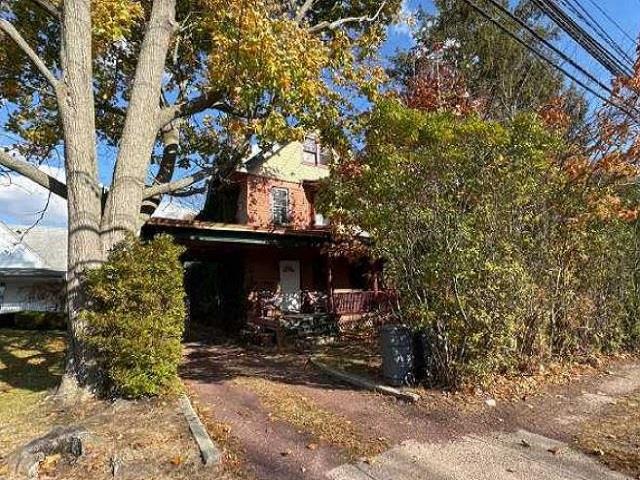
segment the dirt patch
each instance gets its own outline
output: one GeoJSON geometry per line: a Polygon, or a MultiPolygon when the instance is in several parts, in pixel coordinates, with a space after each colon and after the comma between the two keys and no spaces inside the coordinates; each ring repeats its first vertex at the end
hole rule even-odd
{"type": "Polygon", "coordinates": [[[51,388],[56,386],[61,376],[65,347],[65,338],[63,333],[5,330],[0,330],[0,477],[7,474],[6,459],[11,452],[33,439],[42,436],[57,426],[81,426],[88,430],[90,435],[86,442],[85,454],[73,463],[58,455],[47,457],[41,464],[41,479],[113,479],[115,474],[120,479],[196,479],[212,478],[213,470],[203,468],[199,452],[179,407],[177,399],[108,402],[96,400],[88,400],[71,406],[62,404],[51,397],[51,388]]]}
{"type": "Polygon", "coordinates": [[[640,478],[640,394],[637,393],[617,400],[604,408],[597,422],[591,421],[584,422],[576,438],[575,444],[584,451],[597,457],[605,464],[611,468],[621,471],[635,478],[640,478]]]}
{"type": "Polygon", "coordinates": [[[214,410],[204,403],[198,400],[197,395],[191,387],[188,393],[191,399],[192,404],[212,440],[222,449],[223,455],[222,469],[227,475],[239,480],[252,480],[255,478],[250,472],[246,464],[245,453],[243,447],[237,438],[232,435],[232,427],[228,424],[220,421],[216,418],[214,410]]]}
{"type": "MultiPolygon", "coordinates": [[[[72,464],[57,455],[49,457],[43,462],[41,478],[62,479],[112,479],[115,473],[122,479],[156,478],[161,479],[208,478],[212,471],[203,469],[199,453],[175,399],[163,401],[153,400],[131,402],[119,401],[112,403],[97,401],[86,401],[71,408],[62,407],[54,400],[43,400],[24,412],[24,417],[15,416],[8,427],[12,431],[22,431],[21,438],[32,438],[56,426],[79,425],[91,432],[86,444],[85,454],[72,464]],[[28,434],[34,417],[43,420],[38,422],[40,432],[28,434]]],[[[11,447],[0,454],[0,464],[13,449],[19,446],[20,442],[6,438],[4,444],[11,447]]]]}

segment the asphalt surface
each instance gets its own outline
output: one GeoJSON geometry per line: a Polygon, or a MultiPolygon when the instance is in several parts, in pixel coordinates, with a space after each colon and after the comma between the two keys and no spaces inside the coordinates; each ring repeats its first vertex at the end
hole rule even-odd
{"type": "Polygon", "coordinates": [[[628,480],[625,476],[607,469],[589,457],[572,449],[564,443],[522,430],[515,432],[477,436],[473,435],[452,442],[442,443],[423,443],[408,441],[366,462],[344,465],[330,471],[327,476],[331,480],[542,480],[628,480]]]}

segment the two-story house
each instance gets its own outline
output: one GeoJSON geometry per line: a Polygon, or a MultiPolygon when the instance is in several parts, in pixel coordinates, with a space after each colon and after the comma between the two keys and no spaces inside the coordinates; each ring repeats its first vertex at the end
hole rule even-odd
{"type": "Polygon", "coordinates": [[[366,258],[348,258],[335,253],[331,248],[332,238],[327,222],[315,206],[318,182],[329,175],[330,152],[324,149],[314,137],[310,136],[303,142],[290,143],[268,156],[257,155],[247,160],[232,176],[229,182],[217,191],[205,220],[180,220],[152,218],[144,228],[147,237],[162,232],[169,233],[187,248],[185,263],[187,268],[186,281],[192,318],[232,329],[264,314],[264,302],[274,306],[282,315],[323,310],[342,318],[354,317],[373,309],[379,294],[379,264],[366,258]]]}

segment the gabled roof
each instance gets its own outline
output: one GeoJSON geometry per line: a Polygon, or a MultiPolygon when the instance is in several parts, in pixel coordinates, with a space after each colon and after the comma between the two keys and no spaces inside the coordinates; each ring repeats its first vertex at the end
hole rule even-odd
{"type": "Polygon", "coordinates": [[[67,246],[68,232],[66,228],[45,227],[37,226],[31,228],[27,226],[11,226],[12,230],[17,233],[30,248],[43,258],[48,266],[55,270],[66,271],[68,250],[67,246]]]}
{"type": "Polygon", "coordinates": [[[35,226],[30,230],[26,227],[14,226],[10,227],[0,221],[0,268],[1,274],[6,276],[10,271],[17,275],[21,272],[30,272],[29,277],[35,273],[54,272],[66,272],[67,242],[66,230],[35,226]]]}

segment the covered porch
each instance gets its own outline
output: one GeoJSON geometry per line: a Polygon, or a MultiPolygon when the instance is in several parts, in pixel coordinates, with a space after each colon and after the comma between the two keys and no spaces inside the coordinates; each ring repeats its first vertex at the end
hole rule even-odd
{"type": "Polygon", "coordinates": [[[381,263],[373,261],[364,256],[348,257],[331,253],[332,238],[327,230],[262,230],[242,225],[233,225],[202,222],[155,219],[145,227],[145,235],[168,233],[187,248],[184,256],[186,281],[191,323],[220,328],[230,333],[237,332],[247,327],[274,332],[284,330],[298,330],[302,333],[330,333],[346,323],[355,322],[372,313],[388,309],[391,297],[383,287],[381,263]]]}

